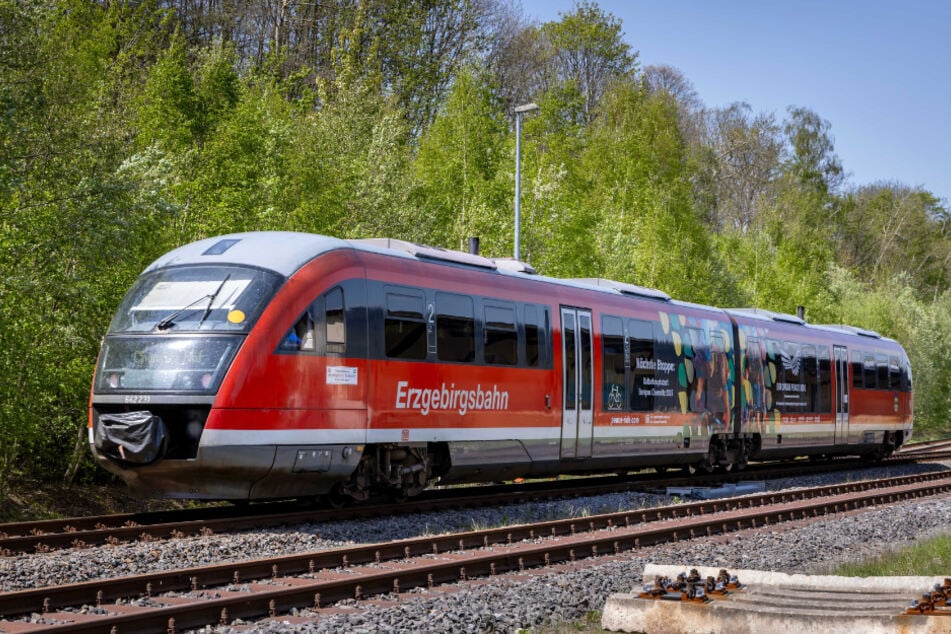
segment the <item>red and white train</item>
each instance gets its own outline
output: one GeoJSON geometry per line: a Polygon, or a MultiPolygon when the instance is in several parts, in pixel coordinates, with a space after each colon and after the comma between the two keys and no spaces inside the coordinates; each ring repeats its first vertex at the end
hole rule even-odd
{"type": "Polygon", "coordinates": [[[138,489],[173,497],[243,500],[329,495],[362,499],[375,492],[413,496],[434,482],[454,483],[656,467],[731,468],[751,461],[826,455],[887,456],[912,434],[912,376],[907,356],[897,342],[855,327],[811,325],[796,317],[757,310],[727,310],[675,301],[661,291],[600,279],[555,279],[539,276],[526,264],[391,240],[344,240],[300,233],[254,232],[206,239],[174,250],[150,264],[124,299],[103,341],[90,398],[89,442],[97,461],[138,489]]]}

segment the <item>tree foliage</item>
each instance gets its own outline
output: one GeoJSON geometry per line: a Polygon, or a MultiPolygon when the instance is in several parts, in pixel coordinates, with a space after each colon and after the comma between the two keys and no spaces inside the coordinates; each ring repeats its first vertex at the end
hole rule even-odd
{"type": "Polygon", "coordinates": [[[921,189],[890,181],[850,188],[835,150],[831,126],[816,113],[798,106],[780,114],[755,112],[746,103],[708,110],[686,77],[670,66],[638,67],[637,52],[624,40],[621,22],[591,2],[579,2],[553,22],[533,25],[505,0],[269,2],[158,0],[0,0],[0,315],[0,479],[10,474],[92,475],[84,445],[86,401],[100,337],[123,293],[149,261],[176,245],[205,236],[242,230],[287,229],[351,237],[388,236],[462,249],[468,236],[479,236],[488,256],[511,254],[515,145],[513,106],[535,101],[541,109],[522,118],[522,255],[543,274],[578,277],[601,276],[660,288],[683,300],[793,311],[803,304],[811,321],[855,323],[895,337],[907,347],[915,365],[918,419],[925,428],[944,428],[951,404],[943,387],[951,380],[951,221],[946,202],[921,189]]]}

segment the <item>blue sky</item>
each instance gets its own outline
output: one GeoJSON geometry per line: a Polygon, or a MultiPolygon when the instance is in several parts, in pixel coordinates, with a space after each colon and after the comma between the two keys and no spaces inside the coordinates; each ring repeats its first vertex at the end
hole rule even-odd
{"type": "MultiPolygon", "coordinates": [[[[807,107],[829,122],[836,151],[853,187],[888,180],[924,188],[946,202],[951,201],[951,15],[951,2],[932,0],[786,0],[600,0],[598,7],[622,20],[625,41],[638,53],[641,66],[666,64],[676,67],[691,81],[706,106],[718,107],[745,100],[755,112],[772,112],[782,121],[788,106],[807,107]]],[[[559,14],[572,10],[573,0],[521,0],[525,17],[538,23],[560,19],[559,14]]]]}

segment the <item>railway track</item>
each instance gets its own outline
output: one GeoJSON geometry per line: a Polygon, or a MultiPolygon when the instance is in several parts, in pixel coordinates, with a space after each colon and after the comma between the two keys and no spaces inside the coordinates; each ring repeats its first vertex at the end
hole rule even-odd
{"type": "Polygon", "coordinates": [[[922,452],[941,452],[951,449],[951,439],[947,438],[928,441],[915,442],[904,446],[900,449],[900,455],[916,454],[922,452]]]}
{"type": "MultiPolygon", "coordinates": [[[[857,459],[837,459],[823,462],[797,461],[788,463],[757,465],[740,472],[666,476],[650,472],[622,476],[579,478],[485,487],[454,488],[429,491],[412,500],[394,503],[360,505],[343,509],[301,509],[297,503],[277,503],[253,505],[249,507],[219,506],[174,511],[70,518],[0,524],[0,556],[42,552],[65,548],[81,548],[134,541],[150,541],[290,525],[434,511],[452,508],[521,503],[527,501],[635,490],[656,490],[674,486],[711,486],[743,480],[763,480],[853,469],[869,465],[857,459]]],[[[883,463],[897,465],[951,457],[951,452],[939,448],[912,452],[892,457],[883,463]]]]}
{"type": "Polygon", "coordinates": [[[171,631],[250,618],[282,615],[293,609],[312,610],[343,599],[363,598],[382,593],[400,593],[414,587],[426,587],[621,552],[668,542],[777,524],[909,499],[951,493],[951,474],[944,472],[835,485],[711,501],[498,528],[203,567],[0,594],[0,632],[102,632],[171,631]]]}

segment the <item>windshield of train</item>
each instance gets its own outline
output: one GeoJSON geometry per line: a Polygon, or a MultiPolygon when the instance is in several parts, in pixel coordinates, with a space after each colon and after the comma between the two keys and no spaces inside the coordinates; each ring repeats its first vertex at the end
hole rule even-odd
{"type": "Polygon", "coordinates": [[[124,333],[239,332],[247,332],[281,282],[280,276],[274,273],[242,266],[216,266],[204,265],[176,267],[160,270],[140,277],[126,296],[113,319],[109,329],[109,334],[124,333]]]}
{"type": "Polygon", "coordinates": [[[222,335],[202,336],[194,335],[153,337],[109,335],[104,341],[96,374],[95,391],[101,393],[117,393],[125,391],[176,391],[213,393],[217,390],[224,375],[243,339],[241,335],[222,335]]]}

